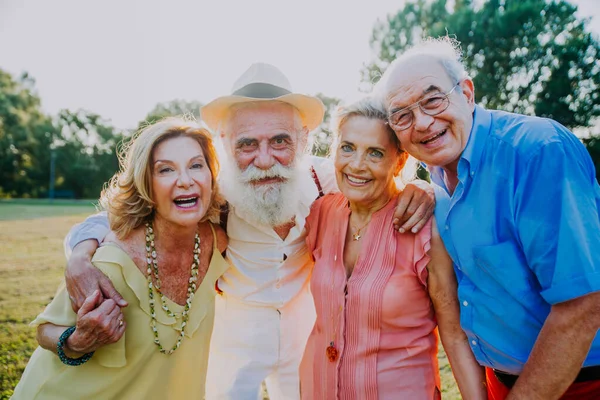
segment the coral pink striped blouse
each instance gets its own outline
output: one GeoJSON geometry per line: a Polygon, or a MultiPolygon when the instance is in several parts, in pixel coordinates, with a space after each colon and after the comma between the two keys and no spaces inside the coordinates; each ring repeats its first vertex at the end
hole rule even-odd
{"type": "Polygon", "coordinates": [[[309,217],[306,222],[308,247],[316,261],[310,282],[317,314],[316,322],[308,341],[300,369],[302,399],[354,399],[359,400],[382,399],[434,399],[438,397],[439,377],[437,358],[437,332],[433,308],[427,290],[427,264],[430,258],[426,253],[430,246],[431,222],[417,234],[400,234],[394,231],[392,221],[397,198],[375,213],[361,241],[361,250],[351,277],[347,280],[342,257],[350,212],[347,201],[341,193],[325,196],[314,203],[309,217]],[[330,362],[325,351],[332,341],[339,353],[336,361],[330,362]]]}

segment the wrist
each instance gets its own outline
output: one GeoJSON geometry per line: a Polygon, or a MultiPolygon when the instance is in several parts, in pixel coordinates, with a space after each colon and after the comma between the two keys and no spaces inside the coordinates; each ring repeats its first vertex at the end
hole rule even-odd
{"type": "Polygon", "coordinates": [[[94,353],[93,351],[85,354],[79,357],[71,357],[64,351],[67,346],[67,342],[70,337],[74,332],[76,328],[73,326],[66,329],[61,335],[56,346],[57,354],[62,363],[71,366],[78,366],[83,364],[90,360],[94,353]]]}
{"type": "Polygon", "coordinates": [[[82,356],[88,352],[87,349],[81,347],[78,341],[77,329],[66,340],[63,347],[63,350],[66,355],[71,358],[78,358],[82,356]]]}

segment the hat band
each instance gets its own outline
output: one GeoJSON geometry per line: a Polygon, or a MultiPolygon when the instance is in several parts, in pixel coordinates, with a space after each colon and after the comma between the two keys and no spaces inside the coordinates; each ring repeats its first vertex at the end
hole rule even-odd
{"type": "Polygon", "coordinates": [[[291,93],[289,90],[273,85],[265,83],[251,83],[233,92],[232,95],[263,99],[266,98],[275,98],[286,95],[291,93]]]}

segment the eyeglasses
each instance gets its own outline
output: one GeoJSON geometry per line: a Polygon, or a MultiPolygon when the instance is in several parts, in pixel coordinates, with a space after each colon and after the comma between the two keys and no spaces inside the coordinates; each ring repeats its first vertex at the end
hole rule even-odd
{"type": "Polygon", "coordinates": [[[437,93],[428,97],[424,98],[409,106],[392,112],[388,117],[388,124],[395,130],[406,130],[412,126],[414,119],[414,113],[412,110],[418,107],[425,114],[431,116],[437,115],[443,112],[449,107],[450,101],[448,98],[460,83],[460,80],[447,93],[437,93]]]}

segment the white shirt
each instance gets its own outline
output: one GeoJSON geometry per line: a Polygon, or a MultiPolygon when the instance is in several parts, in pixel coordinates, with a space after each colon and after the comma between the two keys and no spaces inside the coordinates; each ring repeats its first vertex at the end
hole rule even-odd
{"type": "Polygon", "coordinates": [[[272,306],[281,308],[297,295],[308,282],[313,262],[305,244],[306,234],[304,226],[312,204],[319,194],[318,190],[309,168],[311,163],[315,170],[324,193],[338,191],[331,160],[310,156],[306,173],[301,176],[299,184],[299,198],[298,209],[295,216],[295,223],[285,239],[281,239],[271,226],[261,226],[249,222],[231,206],[227,223],[229,242],[227,250],[227,259],[234,266],[225,272],[218,282],[219,288],[228,295],[250,304],[272,306]]]}
{"type": "MultiPolygon", "coordinates": [[[[281,308],[296,296],[308,282],[313,263],[305,242],[306,234],[304,226],[312,204],[319,194],[318,190],[309,168],[312,163],[324,193],[338,191],[332,162],[328,159],[311,156],[306,156],[308,160],[306,173],[301,176],[298,208],[295,218],[296,225],[292,227],[285,240],[281,239],[271,226],[261,226],[247,222],[231,205],[227,223],[227,233],[229,237],[227,252],[227,259],[232,265],[219,280],[218,287],[228,295],[246,303],[281,308]]],[[[72,248],[79,242],[89,239],[95,239],[101,242],[109,230],[106,213],[99,213],[86,219],[83,223],[73,227],[65,239],[65,251],[68,257],[72,248]]]]}

